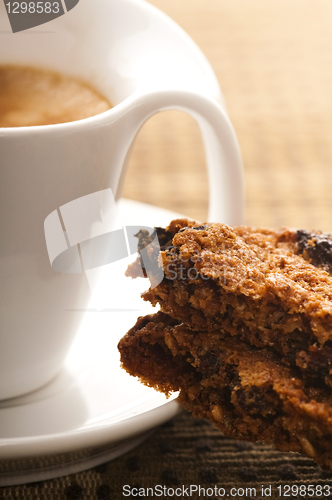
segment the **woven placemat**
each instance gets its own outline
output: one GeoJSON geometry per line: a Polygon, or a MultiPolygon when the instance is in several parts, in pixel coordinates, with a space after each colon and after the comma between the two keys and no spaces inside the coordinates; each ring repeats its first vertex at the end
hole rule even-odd
{"type": "MultiPolygon", "coordinates": [[[[321,485],[325,493],[330,486],[332,492],[332,472],[324,472],[309,459],[296,454],[283,454],[266,445],[246,443],[226,438],[214,427],[203,420],[196,419],[184,413],[159,429],[142,445],[118,459],[85,472],[47,481],[9,488],[0,488],[0,498],[7,500],[114,500],[140,498],[139,491],[144,492],[146,497],[156,498],[161,491],[159,498],[188,498],[192,487],[192,498],[207,498],[213,500],[224,497],[253,499],[284,498],[289,486],[312,485],[319,493],[314,497],[318,499],[321,485]]],[[[291,498],[303,498],[303,495],[291,495],[291,498]]]]}
{"type": "MultiPolygon", "coordinates": [[[[246,187],[246,224],[272,227],[287,226],[332,230],[330,215],[332,207],[332,98],[332,3],[325,0],[237,0],[233,2],[226,0],[150,0],[153,4],[166,12],[183,26],[203,50],[215,70],[225,97],[230,117],[237,133],[243,157],[246,187]]],[[[321,471],[310,459],[296,455],[280,453],[267,446],[242,443],[225,438],[212,426],[185,413],[157,431],[142,445],[119,459],[85,472],[35,484],[0,489],[0,499],[51,500],[107,500],[124,498],[123,486],[151,488],[161,484],[171,488],[194,485],[204,488],[242,488],[234,498],[285,498],[284,485],[332,485],[332,474],[321,471]]],[[[203,145],[197,125],[192,118],[178,111],[166,111],[150,119],[139,133],[129,166],[124,196],[173,210],[201,220],[207,219],[208,192],[203,145]]],[[[219,496],[214,493],[208,497],[215,500],[219,496]]],[[[305,498],[300,493],[290,498],[305,498]]],[[[188,498],[185,492],[178,498],[188,498]]],[[[192,498],[203,498],[195,493],[192,498]]]]}

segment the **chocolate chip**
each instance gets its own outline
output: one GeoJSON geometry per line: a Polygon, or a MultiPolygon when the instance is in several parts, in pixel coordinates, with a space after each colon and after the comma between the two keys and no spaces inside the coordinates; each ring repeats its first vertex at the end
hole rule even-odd
{"type": "Polygon", "coordinates": [[[218,355],[212,352],[208,352],[208,353],[201,357],[201,361],[199,369],[202,373],[206,374],[206,376],[210,376],[216,373],[218,373],[220,365],[219,359],[218,355]]]}
{"type": "Polygon", "coordinates": [[[299,252],[305,260],[309,260],[315,267],[324,267],[331,275],[332,269],[332,237],[330,234],[320,233],[314,233],[304,230],[297,230],[297,243],[299,252]]]}

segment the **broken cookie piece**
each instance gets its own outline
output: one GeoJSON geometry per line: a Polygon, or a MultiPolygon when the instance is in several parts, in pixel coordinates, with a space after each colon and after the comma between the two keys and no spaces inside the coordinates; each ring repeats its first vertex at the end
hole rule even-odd
{"type": "Polygon", "coordinates": [[[304,453],[323,466],[332,468],[332,397],[325,387],[319,388],[305,387],[297,370],[288,367],[281,363],[280,359],[266,348],[261,349],[251,346],[221,330],[206,332],[196,332],[161,312],[140,318],[136,324],[119,343],[122,365],[130,374],[138,377],[143,383],[167,394],[179,390],[179,402],[196,417],[205,418],[214,424],[227,436],[249,441],[258,441],[275,445],[280,450],[304,453]]]}
{"type": "Polygon", "coordinates": [[[122,365],[131,375],[136,376],[144,383],[167,394],[179,390],[179,400],[193,415],[208,419],[228,436],[238,439],[274,444],[281,450],[304,453],[323,466],[332,468],[332,317],[331,236],[319,232],[295,231],[283,228],[277,231],[242,226],[233,228],[223,224],[202,224],[184,219],[176,219],[164,230],[158,229],[161,245],[149,240],[142,234],[140,251],[154,263],[154,272],[162,270],[162,279],[157,280],[150,272],[150,289],[143,294],[143,298],[160,307],[161,312],[139,319],[137,323],[119,343],[122,365]]]}
{"type": "Polygon", "coordinates": [[[221,329],[231,335],[239,337],[250,345],[260,348],[267,347],[282,356],[283,364],[300,367],[302,371],[309,371],[312,382],[316,374],[320,382],[323,371],[325,383],[331,387],[332,339],[332,278],[327,270],[329,262],[325,251],[323,260],[319,233],[306,236],[306,244],[302,232],[283,229],[276,231],[252,228],[244,226],[233,228],[223,224],[200,224],[182,218],[171,222],[164,235],[160,229],[159,234],[163,239],[163,247],[150,252],[150,256],[163,270],[164,278],[143,294],[143,298],[155,305],[159,304],[162,311],[196,331],[212,331],[221,329]],[[312,349],[317,349],[327,362],[325,371],[317,364],[313,367],[303,360],[313,356],[312,349]]]}

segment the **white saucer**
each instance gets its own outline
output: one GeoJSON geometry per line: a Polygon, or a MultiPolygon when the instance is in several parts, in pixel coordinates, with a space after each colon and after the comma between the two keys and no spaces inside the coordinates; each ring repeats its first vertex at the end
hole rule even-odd
{"type": "MultiPolygon", "coordinates": [[[[86,314],[83,324],[67,357],[62,372],[50,384],[35,392],[19,398],[0,402],[0,486],[14,485],[58,477],[87,469],[120,456],[141,442],[157,426],[165,422],[179,412],[179,404],[175,401],[176,395],[167,400],[164,396],[142,385],[120,368],[117,342],[135,322],[138,317],[154,310],[140,298],[140,292],[148,287],[147,279],[132,280],[123,275],[129,261],[125,258],[116,267],[112,267],[109,277],[116,281],[116,294],[106,306],[98,310],[92,307],[86,314]]],[[[178,215],[172,212],[129,200],[120,200],[119,209],[123,224],[154,226],[165,226],[178,215]]]]}

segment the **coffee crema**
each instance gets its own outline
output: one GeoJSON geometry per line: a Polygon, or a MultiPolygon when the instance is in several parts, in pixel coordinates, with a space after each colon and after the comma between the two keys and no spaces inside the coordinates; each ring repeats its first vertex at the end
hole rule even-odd
{"type": "Polygon", "coordinates": [[[87,84],[77,79],[52,71],[28,66],[10,65],[0,65],[0,127],[17,127],[56,124],[70,122],[94,116],[110,109],[112,105],[104,96],[87,84]]]}

